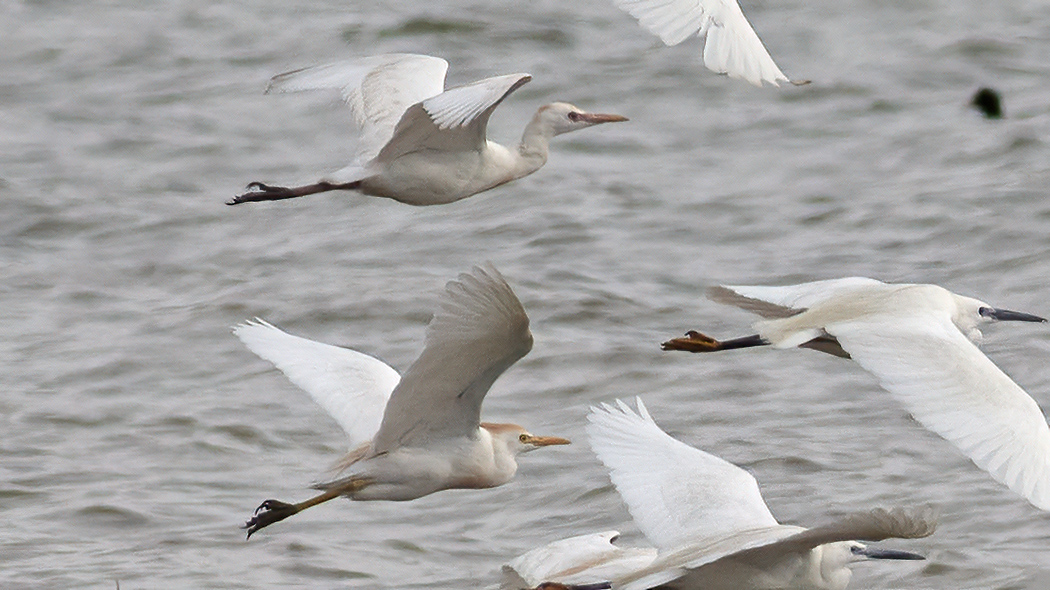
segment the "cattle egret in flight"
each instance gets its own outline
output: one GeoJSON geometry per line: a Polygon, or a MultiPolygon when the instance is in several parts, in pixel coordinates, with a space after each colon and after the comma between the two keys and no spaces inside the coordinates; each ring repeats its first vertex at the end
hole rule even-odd
{"type": "Polygon", "coordinates": [[[767,318],[754,324],[759,334],[720,342],[695,331],[664,343],[663,349],[703,352],[768,345],[778,348],[806,347],[855,360],[897,398],[920,423],[960,448],[976,465],[1042,510],[1050,511],[1050,429],[1038,404],[975,346],[982,336],[977,326],[994,321],[1046,322],[1042,317],[992,307],[986,303],[950,292],[938,286],[921,284],[888,284],[872,279],[854,277],[779,287],[728,286],[710,289],[711,299],[746,309],[767,318]]]}
{"type": "Polygon", "coordinates": [[[510,481],[517,470],[516,455],[544,446],[570,443],[565,438],[534,436],[516,424],[480,423],[481,404],[492,383],[508,368],[530,351],[533,341],[526,312],[498,270],[487,265],[448,283],[437,311],[427,328],[423,351],[400,380],[396,371],[382,362],[363,353],[292,336],[260,320],[239,325],[233,330],[250,350],[275,365],[325,409],[343,427],[350,439],[350,452],[340,461],[341,477],[314,487],[325,492],[295,505],[271,499],[263,502],[245,526],[249,537],[257,530],[340,495],[355,500],[410,500],[449,488],[492,488],[510,481]]]}
{"type": "Polygon", "coordinates": [[[287,188],[252,182],[248,191],[226,203],[230,205],[253,201],[279,200],[334,190],[353,190],[368,195],[385,197],[411,205],[433,205],[450,203],[531,174],[547,162],[549,140],[558,135],[599,124],[628,120],[618,115],[588,113],[572,105],[558,102],[541,107],[526,127],[519,145],[511,149],[487,140],[486,126],[493,111],[506,97],[531,79],[530,75],[522,73],[489,78],[447,90],[443,89],[448,63],[439,57],[407,54],[389,54],[302,69],[273,77],[266,92],[339,89],[349,107],[360,137],[352,164],[311,185],[287,188]]]}
{"type": "Polygon", "coordinates": [[[676,45],[694,35],[707,35],[703,54],[705,66],[710,70],[746,80],[752,84],[761,87],[764,81],[777,87],[781,81],[801,85],[809,81],[792,82],[779,69],[744,15],[737,0],[613,0],[617,6],[639,20],[641,26],[658,36],[668,46],[676,45]]]}
{"type": "MultiPolygon", "coordinates": [[[[810,529],[777,523],[762,498],[756,480],[748,472],[719,458],[675,440],[657,426],[639,399],[637,413],[622,402],[591,409],[587,431],[592,449],[609,470],[612,481],[642,533],[658,550],[658,554],[636,570],[613,575],[612,587],[617,590],[673,589],[706,590],[784,589],[842,590],[852,578],[849,563],[864,559],[924,559],[912,553],[871,548],[857,541],[878,541],[890,538],[919,538],[931,535],[936,526],[932,508],[859,511],[838,518],[829,524],[810,529]]],[[[585,573],[590,564],[583,561],[568,575],[585,573]]],[[[544,572],[557,582],[559,576],[544,572]]]]}

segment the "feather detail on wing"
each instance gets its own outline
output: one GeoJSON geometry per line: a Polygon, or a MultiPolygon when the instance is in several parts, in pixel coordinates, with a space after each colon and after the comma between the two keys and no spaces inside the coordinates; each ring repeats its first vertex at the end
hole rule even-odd
{"type": "Polygon", "coordinates": [[[889,510],[880,508],[849,514],[829,524],[811,529],[787,525],[769,526],[737,531],[720,537],[701,537],[674,550],[662,554],[647,567],[612,581],[618,590],[644,590],[670,582],[688,574],[688,572],[730,557],[746,563],[774,563],[789,553],[805,554],[817,546],[844,541],[878,541],[890,538],[919,538],[929,536],[936,528],[936,513],[929,505],[913,509],[895,508],[889,510]]]}
{"type": "Polygon", "coordinates": [[[257,318],[234,327],[233,332],[253,353],[270,362],[287,376],[290,381],[310,395],[348,434],[351,449],[368,442],[378,430],[387,401],[400,379],[396,370],[369,355],[345,348],[326,344],[291,335],[257,318]]]}
{"type": "Polygon", "coordinates": [[[278,75],[271,80],[267,92],[282,92],[324,89],[338,89],[351,110],[353,120],[359,129],[359,139],[354,162],[360,165],[376,157],[393,136],[398,123],[411,106],[442,93],[448,64],[444,59],[424,55],[404,54],[388,54],[339,62],[302,69],[278,75]]]}
{"type": "Polygon", "coordinates": [[[708,296],[711,300],[753,312],[765,318],[781,318],[793,316],[812,306],[849,291],[872,286],[886,284],[876,280],[860,277],[824,280],[785,286],[717,286],[708,290],[708,296]]]}
{"type": "Polygon", "coordinates": [[[492,383],[509,367],[530,351],[533,341],[528,318],[520,302],[502,276],[493,266],[487,265],[463,274],[448,283],[440,302],[440,307],[428,326],[423,350],[420,356],[408,369],[392,394],[375,440],[375,452],[382,452],[398,446],[424,445],[435,437],[474,436],[479,426],[481,404],[492,383]]]}
{"type": "Polygon", "coordinates": [[[617,6],[639,20],[641,26],[659,37],[667,45],[676,45],[694,34],[707,35],[704,51],[704,65],[715,72],[727,74],[731,77],[744,79],[757,86],[762,86],[763,81],[778,87],[780,81],[790,81],[776,65],[741,10],[736,0],[613,0],[617,6]]]}
{"type": "Polygon", "coordinates": [[[958,447],[979,467],[1039,508],[1050,511],[1050,429],[1039,405],[964,336],[946,315],[938,321],[928,315],[914,316],[898,315],[887,321],[885,316],[867,316],[826,326],[826,330],[831,333],[862,367],[877,377],[882,386],[901,402],[920,423],[958,447]]]}
{"type": "Polygon", "coordinates": [[[492,112],[504,99],[531,79],[531,75],[520,73],[489,78],[448,90],[409,108],[398,123],[388,143],[376,156],[378,161],[391,161],[405,154],[426,149],[434,149],[444,151],[459,151],[480,150],[487,140],[487,125],[492,112]]]}
{"type": "Polygon", "coordinates": [[[777,524],[761,496],[755,477],[742,469],[715,456],[689,446],[669,436],[658,427],[639,399],[637,413],[620,400],[615,406],[605,405],[591,409],[586,429],[592,449],[610,472],[610,477],[642,532],[658,548],[665,549],[678,546],[692,538],[730,533],[735,530],[777,524]]]}
{"type": "Polygon", "coordinates": [[[619,537],[619,531],[605,531],[562,539],[534,549],[516,558],[503,566],[503,580],[500,590],[521,590],[533,588],[545,581],[573,584],[583,584],[600,582],[624,575],[647,565],[655,559],[658,550],[651,548],[620,548],[611,543],[619,537]]]}

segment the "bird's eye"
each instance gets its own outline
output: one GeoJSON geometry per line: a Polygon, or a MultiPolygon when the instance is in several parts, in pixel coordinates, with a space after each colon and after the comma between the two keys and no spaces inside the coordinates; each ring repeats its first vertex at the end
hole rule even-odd
{"type": "Polygon", "coordinates": [[[524,433],[523,432],[518,438],[521,443],[525,443],[529,440],[529,435],[524,433]]]}
{"type": "Polygon", "coordinates": [[[580,120],[581,116],[582,115],[578,112],[574,111],[570,111],[567,116],[568,116],[569,120],[575,122],[580,120]]]}

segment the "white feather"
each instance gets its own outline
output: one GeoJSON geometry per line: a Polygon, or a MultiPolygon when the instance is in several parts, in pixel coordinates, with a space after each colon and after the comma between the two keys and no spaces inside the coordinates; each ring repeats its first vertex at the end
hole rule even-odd
{"type": "Polygon", "coordinates": [[[273,364],[297,386],[308,393],[348,434],[351,449],[368,442],[379,429],[384,410],[391,393],[400,381],[397,371],[381,361],[363,353],[310,340],[289,334],[260,319],[256,319],[234,327],[234,334],[254,353],[273,364]]]}
{"type": "Polygon", "coordinates": [[[780,81],[790,81],[776,65],[741,10],[736,0],[614,0],[616,5],[637,19],[643,27],[659,37],[666,45],[675,45],[695,34],[707,35],[704,51],[704,65],[717,73],[724,73],[734,78],[742,78],[757,86],[765,82],[778,86],[780,81]]]}
{"type": "Polygon", "coordinates": [[[761,496],[756,480],[748,472],[717,457],[676,440],[665,433],[654,423],[639,398],[637,414],[621,401],[615,407],[607,405],[591,408],[586,429],[592,449],[610,472],[610,477],[639,527],[652,544],[662,549],[676,547],[697,536],[698,532],[713,536],[743,529],[777,524],[761,496]]]}
{"type": "Polygon", "coordinates": [[[618,531],[613,530],[562,539],[534,549],[516,558],[503,566],[502,590],[523,590],[533,588],[545,581],[567,584],[584,584],[601,582],[625,575],[646,566],[656,558],[657,550],[652,548],[621,548],[611,543],[620,535],[618,531]]]}

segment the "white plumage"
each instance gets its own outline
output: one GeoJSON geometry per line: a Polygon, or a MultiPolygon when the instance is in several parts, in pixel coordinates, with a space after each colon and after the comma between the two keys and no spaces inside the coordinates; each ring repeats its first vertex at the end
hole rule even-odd
{"type": "Polygon", "coordinates": [[[994,308],[976,299],[957,295],[933,284],[889,284],[870,279],[856,277],[781,287],[725,286],[710,290],[714,300],[748,309],[768,318],[754,324],[759,336],[718,343],[697,333],[665,343],[665,347],[700,352],[766,344],[779,348],[803,346],[850,356],[869,372],[921,423],[958,447],[982,469],[1039,508],[1050,511],[1050,429],[1038,403],[975,347],[982,337],[978,325],[997,320],[1046,321],[1038,316],[994,308]]]}
{"type": "Polygon", "coordinates": [[[546,445],[569,444],[564,438],[533,436],[517,424],[480,423],[482,399],[498,376],[532,349],[528,318],[518,299],[495,267],[476,268],[448,283],[437,312],[428,326],[423,351],[400,380],[395,370],[368,355],[292,336],[260,320],[235,327],[235,332],[253,352],[270,361],[307,392],[348,432],[352,450],[341,462],[342,478],[316,486],[325,493],[295,505],[268,499],[246,525],[249,534],[319,503],[341,496],[357,500],[409,500],[449,488],[491,488],[508,482],[517,470],[516,455],[546,445]]]}
{"type": "Polygon", "coordinates": [[[746,80],[756,86],[762,86],[763,82],[778,86],[780,82],[790,81],[779,69],[744,15],[737,0],[613,0],[617,6],[639,20],[641,26],[658,36],[667,46],[675,45],[694,35],[707,36],[703,54],[705,66],[713,71],[746,80]]]}
{"type": "Polygon", "coordinates": [[[675,440],[658,428],[639,399],[637,413],[622,402],[591,409],[586,430],[593,450],[610,471],[610,477],[640,529],[660,553],[650,564],[612,579],[614,589],[639,590],[657,587],[712,590],[725,589],[742,590],[764,588],[842,590],[852,576],[847,564],[862,558],[919,559],[915,554],[867,548],[856,540],[877,541],[892,537],[915,538],[930,535],[936,527],[932,509],[878,509],[850,514],[813,529],[777,524],[761,496],[755,479],[747,472],[715,456],[675,440]]]}
{"type": "Polygon", "coordinates": [[[527,175],[541,168],[547,160],[549,141],[556,135],[606,122],[625,121],[624,116],[588,113],[568,103],[552,103],[540,108],[526,128],[515,150],[487,140],[487,125],[492,112],[505,98],[532,78],[524,73],[492,77],[447,90],[443,89],[448,63],[437,57],[409,54],[388,54],[301,69],[273,77],[267,92],[338,89],[349,107],[358,135],[358,147],[350,164],[313,184],[296,187],[277,187],[255,182],[248,185],[252,190],[227,202],[232,205],[244,202],[287,199],[334,190],[355,190],[367,195],[385,197],[416,206],[451,203],[527,175]]]}
{"type": "Polygon", "coordinates": [[[501,590],[526,590],[548,580],[568,584],[584,584],[610,580],[632,573],[650,564],[657,556],[656,548],[622,548],[612,544],[619,536],[619,531],[611,530],[562,539],[534,549],[503,565],[503,579],[500,586],[501,590]]]}

